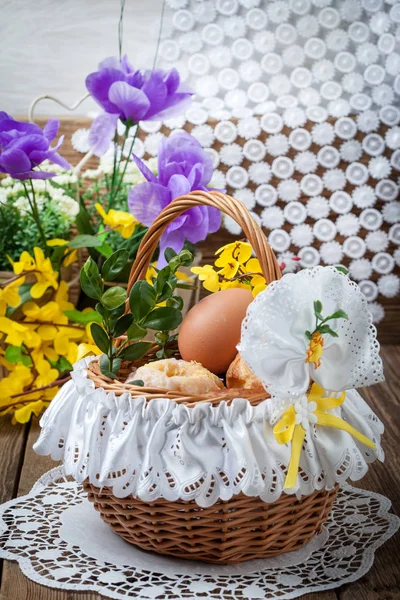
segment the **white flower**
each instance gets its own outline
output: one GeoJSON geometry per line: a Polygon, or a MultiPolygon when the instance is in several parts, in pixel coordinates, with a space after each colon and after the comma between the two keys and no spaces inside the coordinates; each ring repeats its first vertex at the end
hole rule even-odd
{"type": "Polygon", "coordinates": [[[351,213],[347,213],[349,214],[344,214],[339,216],[336,221],[336,227],[339,234],[345,237],[347,237],[355,235],[359,232],[360,228],[360,223],[358,217],[351,213]]]}
{"type": "Polygon", "coordinates": [[[214,3],[210,1],[206,1],[196,4],[192,9],[193,13],[195,17],[198,22],[204,24],[208,23],[213,22],[216,17],[216,9],[214,3]]]}
{"type": "Polygon", "coordinates": [[[256,163],[252,163],[248,170],[249,176],[252,181],[257,184],[262,184],[267,183],[271,178],[271,168],[267,163],[263,162],[256,163]]]}
{"type": "Polygon", "coordinates": [[[265,156],[266,152],[266,148],[262,141],[258,139],[251,139],[246,142],[243,147],[243,151],[244,157],[251,161],[258,161],[262,160],[265,156]]]}
{"type": "Polygon", "coordinates": [[[400,279],[397,275],[393,274],[389,274],[383,276],[379,278],[377,285],[380,293],[384,296],[388,298],[392,298],[399,294],[400,286],[400,279]]]}
{"type": "Polygon", "coordinates": [[[328,106],[329,114],[337,118],[345,117],[349,114],[351,109],[348,101],[343,98],[338,98],[329,102],[328,106]]]}
{"type": "Polygon", "coordinates": [[[239,190],[238,189],[235,193],[235,198],[242,202],[249,210],[251,210],[255,207],[256,203],[256,200],[254,192],[247,188],[239,190]]]}
{"type": "Polygon", "coordinates": [[[343,250],[346,255],[351,258],[356,259],[360,258],[365,255],[366,250],[366,246],[365,241],[361,238],[357,236],[350,236],[343,242],[343,250]]]}
{"type": "Polygon", "coordinates": [[[386,143],[389,148],[394,150],[398,148],[400,148],[400,127],[396,126],[388,130],[385,135],[385,139],[386,143]]]}
{"type": "MultiPolygon", "coordinates": [[[[213,48],[213,49],[209,56],[211,64],[218,69],[229,67],[233,60],[231,52],[228,46],[218,46],[213,48]]],[[[218,88],[214,76],[212,79],[215,82],[217,92],[218,88]]],[[[205,76],[202,81],[202,85],[204,85],[204,80],[206,80],[205,76]]],[[[210,86],[210,92],[215,91],[210,86]]],[[[200,90],[200,86],[197,86],[196,90],[200,90]]]]}
{"type": "Polygon", "coordinates": [[[364,164],[358,162],[350,163],[346,169],[346,177],[349,182],[353,185],[361,185],[366,183],[369,178],[369,174],[368,169],[364,164]]]}
{"type": "Polygon", "coordinates": [[[400,221],[400,201],[393,201],[385,204],[382,209],[382,215],[384,220],[388,223],[392,224],[396,223],[400,221]]]}
{"type": "MultiPolygon", "coordinates": [[[[191,54],[195,53],[200,52],[203,46],[203,41],[197,32],[191,32],[181,35],[179,38],[179,47],[170,47],[169,49],[171,53],[171,57],[168,57],[171,62],[177,60],[179,56],[179,48],[185,52],[191,53],[191,54]]],[[[160,55],[164,56],[163,54],[160,55]]]]}
{"type": "Polygon", "coordinates": [[[246,30],[246,26],[245,22],[243,18],[238,16],[233,16],[223,20],[223,25],[226,36],[233,38],[240,38],[245,36],[246,30]]]}
{"type": "Polygon", "coordinates": [[[387,84],[382,84],[375,87],[372,91],[372,99],[376,104],[381,106],[385,105],[390,104],[394,101],[394,92],[392,87],[387,84]]]}
{"type": "Polygon", "coordinates": [[[71,144],[75,150],[81,153],[85,153],[89,152],[90,148],[88,140],[89,133],[89,129],[81,128],[75,131],[71,137],[71,144]]]}
{"type": "Polygon", "coordinates": [[[393,200],[397,197],[398,193],[398,185],[394,181],[390,180],[382,180],[378,182],[375,190],[378,198],[385,201],[389,201],[393,200]]]}
{"type": "Polygon", "coordinates": [[[359,208],[366,208],[374,205],[376,201],[376,195],[373,188],[367,185],[363,185],[353,190],[352,195],[353,203],[359,208]]]}
{"type": "Polygon", "coordinates": [[[217,170],[214,170],[212,178],[209,184],[209,187],[217,188],[218,189],[222,189],[225,187],[226,183],[226,179],[225,175],[222,171],[215,169],[217,170]]]}
{"type": "Polygon", "coordinates": [[[30,208],[28,199],[24,196],[20,196],[14,203],[15,208],[17,208],[19,212],[22,217],[26,216],[31,213],[31,209],[30,208]]]}
{"type": "Polygon", "coordinates": [[[234,144],[226,145],[222,146],[219,152],[221,161],[224,164],[228,166],[239,165],[243,160],[243,151],[241,146],[236,143],[232,143],[234,144]]]}
{"type": "Polygon", "coordinates": [[[356,57],[359,62],[364,65],[369,65],[373,63],[377,62],[379,56],[379,52],[374,44],[367,42],[362,44],[357,47],[356,53],[356,57]]]}
{"type": "Polygon", "coordinates": [[[295,225],[300,224],[304,222],[307,216],[307,212],[305,206],[300,202],[289,202],[284,209],[284,214],[286,221],[290,223],[295,225]]]}
{"type": "Polygon", "coordinates": [[[283,117],[285,125],[293,129],[297,127],[301,127],[306,123],[307,119],[303,109],[297,107],[289,108],[285,110],[283,117]]]}
{"type": "Polygon", "coordinates": [[[359,217],[361,227],[369,231],[373,231],[378,229],[382,226],[383,218],[381,212],[373,208],[367,208],[362,211],[359,217]]]}
{"type": "Polygon", "coordinates": [[[269,31],[260,31],[255,34],[253,40],[253,44],[255,49],[260,53],[265,54],[274,50],[276,43],[276,41],[274,33],[269,31]]]}
{"type": "Polygon", "coordinates": [[[213,144],[215,137],[213,128],[209,125],[203,124],[205,125],[199,125],[193,128],[190,134],[197,139],[201,145],[205,148],[209,147],[213,144]]]}
{"type": "Polygon", "coordinates": [[[315,219],[326,218],[329,214],[330,210],[329,209],[329,204],[326,198],[322,196],[314,196],[308,200],[306,205],[308,214],[311,218],[315,219]]]}
{"type": "Polygon", "coordinates": [[[357,123],[359,130],[364,133],[368,133],[375,130],[379,128],[379,118],[375,111],[367,110],[357,116],[357,123]]]}
{"type": "Polygon", "coordinates": [[[343,88],[346,92],[353,94],[361,92],[363,90],[365,83],[363,76],[359,73],[352,72],[344,75],[341,80],[343,88]]]}
{"type": "Polygon", "coordinates": [[[346,49],[349,43],[348,34],[342,29],[335,29],[330,32],[326,37],[326,41],[328,48],[334,52],[342,51],[346,49]]]}
{"type": "Polygon", "coordinates": [[[319,24],[317,18],[311,15],[306,15],[297,21],[296,27],[298,32],[301,37],[308,38],[316,36],[319,30],[319,24]]]}
{"type": "Polygon", "coordinates": [[[387,178],[390,174],[392,169],[391,168],[390,162],[386,157],[382,156],[377,157],[373,158],[369,161],[368,168],[371,175],[374,179],[382,179],[387,178]]]}
{"type": "Polygon", "coordinates": [[[317,157],[319,164],[325,168],[334,168],[339,164],[340,160],[340,155],[338,151],[335,147],[331,146],[323,146],[319,151],[317,157]]]}
{"type": "Polygon", "coordinates": [[[292,160],[286,157],[281,156],[274,159],[271,168],[273,174],[277,177],[281,179],[286,179],[291,177],[294,171],[294,165],[292,160]]]}
{"type": "Polygon", "coordinates": [[[323,176],[323,181],[324,185],[328,190],[332,191],[341,190],[345,187],[346,183],[346,177],[341,169],[336,168],[332,169],[326,171],[323,176]]]}
{"type": "Polygon", "coordinates": [[[79,212],[79,206],[78,202],[68,196],[64,195],[61,201],[57,204],[57,208],[60,213],[66,217],[73,219],[79,212]]]}
{"type": "Polygon", "coordinates": [[[13,179],[9,176],[3,177],[5,178],[0,179],[0,185],[6,187],[10,187],[14,185],[14,179],[13,179]]]}
{"type": "Polygon", "coordinates": [[[303,178],[300,184],[301,190],[308,196],[315,196],[320,195],[323,189],[323,183],[320,177],[316,175],[312,174],[306,174],[303,178]]]}
{"type": "Polygon", "coordinates": [[[239,135],[247,140],[258,137],[261,131],[260,121],[255,117],[249,117],[244,119],[240,119],[238,123],[238,131],[239,135]]]}
{"type": "Polygon", "coordinates": [[[326,59],[322,59],[313,65],[312,70],[314,77],[318,80],[322,82],[331,80],[334,78],[335,70],[334,64],[330,61],[326,59]]]}
{"type": "Polygon", "coordinates": [[[400,248],[398,248],[394,251],[393,256],[393,257],[395,261],[397,266],[400,266],[400,248]]]}
{"type": "Polygon", "coordinates": [[[395,261],[393,257],[388,253],[382,252],[374,255],[372,261],[372,266],[375,271],[380,274],[388,274],[393,271],[395,265],[395,261]]]}
{"type": "Polygon", "coordinates": [[[274,134],[278,133],[282,130],[283,126],[283,119],[279,114],[271,112],[273,113],[268,113],[264,114],[261,118],[261,126],[264,131],[270,134],[274,134]]]}
{"type": "Polygon", "coordinates": [[[333,240],[336,234],[336,227],[334,223],[328,219],[320,219],[314,224],[313,228],[313,232],[315,236],[318,240],[326,242],[333,240]]]}
{"type": "Polygon", "coordinates": [[[318,165],[317,159],[315,154],[309,151],[305,151],[297,154],[294,159],[294,163],[296,170],[304,174],[310,173],[315,171],[318,165]]]}
{"type": "Polygon", "coordinates": [[[367,246],[368,250],[375,252],[383,252],[388,248],[389,242],[388,234],[382,230],[373,231],[368,233],[365,239],[367,246]]]}
{"type": "Polygon", "coordinates": [[[317,144],[321,146],[326,145],[330,145],[334,141],[335,135],[334,127],[330,123],[324,122],[313,126],[311,133],[313,141],[317,144]]]}
{"type": "Polygon", "coordinates": [[[185,8],[188,2],[188,0],[167,0],[167,4],[173,9],[177,10],[180,9],[185,8]]]}
{"type": "Polygon", "coordinates": [[[385,312],[383,307],[382,306],[382,305],[377,302],[371,302],[369,303],[368,304],[368,308],[372,315],[372,319],[374,324],[378,324],[379,323],[383,320],[385,316],[385,312]]]}
{"type": "Polygon", "coordinates": [[[57,177],[52,178],[52,180],[60,185],[65,185],[78,182],[77,181],[77,176],[71,173],[72,174],[61,175],[55,176],[57,177]]]}
{"type": "Polygon", "coordinates": [[[239,73],[243,81],[249,83],[261,80],[262,75],[262,71],[259,63],[253,60],[249,60],[240,64],[239,69],[239,73]]]}
{"type": "Polygon", "coordinates": [[[320,251],[320,255],[323,262],[328,265],[336,265],[340,263],[343,257],[343,252],[342,247],[340,243],[336,241],[329,241],[321,244],[320,251]]]}
{"type": "Polygon", "coordinates": [[[300,267],[300,262],[297,258],[293,252],[287,251],[277,255],[278,264],[280,265],[283,274],[296,272],[300,267]]]}
{"type": "Polygon", "coordinates": [[[268,229],[275,229],[279,228],[283,225],[284,221],[284,215],[282,209],[276,206],[271,206],[273,207],[266,208],[262,211],[261,216],[262,225],[268,229]]]}
{"type": "Polygon", "coordinates": [[[360,0],[344,0],[341,4],[340,9],[340,13],[342,18],[346,21],[352,22],[358,20],[362,14],[362,10],[360,0]]]}
{"type": "Polygon", "coordinates": [[[307,107],[312,106],[318,105],[320,102],[320,95],[318,91],[313,88],[305,88],[301,89],[298,95],[299,101],[302,104],[307,107]]]}
{"type": "Polygon", "coordinates": [[[320,256],[318,251],[314,247],[308,246],[310,247],[304,247],[300,250],[298,254],[300,258],[300,265],[303,267],[311,267],[316,266],[320,264],[320,256]]]}
{"type": "Polygon", "coordinates": [[[225,215],[223,215],[223,222],[224,226],[227,230],[227,231],[233,235],[237,236],[241,234],[242,230],[240,226],[232,217],[225,215]]]}
{"type": "Polygon", "coordinates": [[[290,14],[290,10],[288,5],[285,0],[276,0],[273,2],[269,2],[267,6],[267,14],[269,18],[272,22],[277,24],[285,22],[289,19],[290,14]]]}
{"type": "Polygon", "coordinates": [[[395,76],[400,72],[400,55],[394,52],[387,56],[385,66],[386,70],[390,75],[395,76]]]}
{"type": "Polygon", "coordinates": [[[314,236],[313,231],[310,225],[304,223],[295,226],[290,230],[290,236],[294,245],[300,248],[305,246],[309,246],[313,242],[314,236]]]}
{"type": "Polygon", "coordinates": [[[268,153],[274,157],[284,155],[288,152],[289,148],[289,142],[287,136],[283,134],[268,135],[265,145],[268,153]]]}
{"type": "Polygon", "coordinates": [[[389,16],[385,12],[379,11],[373,15],[370,19],[369,26],[372,32],[378,35],[385,33],[390,29],[391,21],[389,16]]]}
{"type": "Polygon", "coordinates": [[[6,204],[8,200],[8,192],[6,189],[0,188],[0,204],[6,204]]]}
{"type": "Polygon", "coordinates": [[[287,180],[280,181],[277,187],[278,193],[282,200],[286,202],[296,201],[300,196],[301,192],[299,183],[294,179],[285,179],[287,180]]]}
{"type": "Polygon", "coordinates": [[[382,154],[385,149],[385,143],[381,135],[375,133],[371,133],[365,136],[362,142],[362,147],[364,151],[368,154],[372,156],[376,156],[382,154]]]}
{"type": "MultiPolygon", "coordinates": [[[[36,193],[37,192],[42,192],[46,191],[47,187],[46,182],[45,180],[32,180],[33,187],[36,193]]],[[[52,187],[52,189],[55,189],[51,186],[50,182],[48,188],[52,187]]]]}
{"type": "Polygon", "coordinates": [[[372,272],[372,268],[371,263],[368,259],[364,258],[360,258],[352,261],[349,266],[349,271],[350,277],[356,281],[367,279],[371,276],[372,272]]]}
{"type": "Polygon", "coordinates": [[[274,75],[269,81],[269,86],[271,93],[277,96],[287,95],[290,91],[292,86],[289,76],[280,74],[281,75],[274,75]]]}
{"type": "Polygon", "coordinates": [[[304,52],[302,48],[295,44],[288,47],[284,50],[282,55],[284,64],[292,68],[297,67],[303,64],[305,59],[304,52]]]}

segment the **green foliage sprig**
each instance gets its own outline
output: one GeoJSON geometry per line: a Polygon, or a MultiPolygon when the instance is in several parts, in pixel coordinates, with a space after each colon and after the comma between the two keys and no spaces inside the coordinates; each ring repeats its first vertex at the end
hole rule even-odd
{"type": "Polygon", "coordinates": [[[88,258],[80,274],[81,287],[86,295],[97,301],[96,310],[101,318],[101,323],[91,323],[91,333],[96,344],[103,354],[100,358],[100,367],[102,374],[113,379],[117,378],[122,360],[135,361],[143,357],[153,346],[152,342],[142,341],[150,329],[155,332],[154,338],[159,348],[156,352],[156,359],[170,357],[175,350],[171,347],[178,337],[170,333],[181,324],[183,303],[182,298],[175,294],[176,287],[180,287],[176,273],[181,266],[191,266],[194,256],[187,250],[182,250],[179,254],[169,248],[164,252],[168,264],[160,270],[155,269],[156,274],[152,281],[153,285],[145,281],[139,281],[134,284],[128,298],[130,312],[125,314],[127,295],[126,289],[117,285],[105,289],[105,283],[116,279],[128,260],[128,251],[124,249],[117,250],[106,260],[100,270],[93,258],[88,258]],[[115,343],[117,338],[125,334],[127,339],[117,347],[115,343]],[[158,306],[163,302],[165,306],[158,306]]]}
{"type": "Polygon", "coordinates": [[[314,310],[314,314],[316,318],[316,325],[314,331],[310,332],[308,329],[305,333],[306,337],[311,341],[313,334],[317,333],[324,334],[329,334],[334,337],[338,337],[338,334],[327,324],[330,320],[343,318],[344,319],[348,319],[348,315],[341,309],[337,310],[332,314],[324,318],[322,314],[323,306],[321,301],[318,300],[313,302],[314,310]]]}

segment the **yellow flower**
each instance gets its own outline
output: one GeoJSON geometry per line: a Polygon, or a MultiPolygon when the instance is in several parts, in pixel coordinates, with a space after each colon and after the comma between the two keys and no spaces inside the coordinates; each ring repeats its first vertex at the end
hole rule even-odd
{"type": "Polygon", "coordinates": [[[50,363],[46,359],[42,359],[35,362],[35,367],[38,372],[38,375],[35,381],[35,387],[39,388],[50,384],[54,382],[57,378],[59,373],[57,369],[51,367],[50,363]]]}
{"type": "Polygon", "coordinates": [[[35,270],[36,267],[34,259],[31,256],[27,251],[23,251],[20,256],[19,261],[13,261],[10,257],[9,259],[12,265],[14,273],[18,275],[23,272],[35,270]]]}
{"type": "Polygon", "coordinates": [[[250,244],[246,242],[237,241],[226,245],[218,249],[215,253],[220,256],[215,262],[216,267],[223,267],[233,259],[241,265],[247,262],[251,258],[252,252],[252,248],[250,244]]]}
{"type": "Polygon", "coordinates": [[[30,348],[34,348],[40,346],[41,342],[41,338],[30,325],[17,322],[5,317],[0,317],[0,332],[7,334],[5,341],[8,344],[16,346],[20,346],[23,344],[30,348]]]}
{"type": "Polygon", "coordinates": [[[48,405],[48,402],[44,402],[41,400],[37,400],[25,405],[20,408],[17,408],[14,413],[14,421],[20,423],[28,423],[33,413],[37,418],[48,405]]]}
{"type": "Polygon", "coordinates": [[[322,333],[316,332],[312,334],[312,338],[309,344],[309,349],[307,350],[307,354],[306,363],[314,363],[315,369],[319,368],[321,364],[321,357],[323,352],[324,340],[322,333]]]}
{"type": "Polygon", "coordinates": [[[103,220],[104,224],[108,225],[112,229],[117,231],[126,239],[131,237],[138,222],[133,215],[127,212],[110,209],[107,214],[103,207],[97,202],[95,206],[101,216],[103,220]]]}
{"type": "MultiPolygon", "coordinates": [[[[232,279],[237,274],[240,267],[240,263],[233,259],[230,262],[226,263],[224,267],[218,271],[218,274],[222,276],[225,279],[232,279]]],[[[215,264],[217,265],[217,260],[215,264]]]]}
{"type": "Polygon", "coordinates": [[[69,243],[68,240],[67,240],[60,238],[54,238],[52,239],[47,241],[47,246],[52,247],[56,247],[65,245],[69,243]]]}
{"type": "Polygon", "coordinates": [[[41,298],[48,288],[53,287],[56,291],[58,287],[58,273],[54,271],[49,258],[45,258],[42,248],[34,247],[35,267],[37,282],[32,287],[30,291],[32,298],[41,298]]]}
{"type": "MultiPolygon", "coordinates": [[[[64,252],[63,266],[67,267],[69,266],[78,260],[78,249],[70,249],[66,248],[64,252]]],[[[47,241],[47,246],[52,247],[57,247],[67,245],[69,241],[61,238],[54,238],[54,239],[47,241]]]]}
{"type": "Polygon", "coordinates": [[[6,310],[8,306],[15,308],[20,305],[20,298],[18,290],[19,286],[23,284],[25,280],[25,277],[21,277],[14,281],[9,284],[6,284],[4,288],[0,289],[0,316],[4,316],[6,314],[6,310]]]}
{"type": "Polygon", "coordinates": [[[75,309],[73,303],[69,302],[68,299],[69,290],[68,285],[65,281],[61,281],[59,285],[58,289],[55,295],[55,301],[58,305],[61,311],[71,310],[75,309]]]}
{"type": "Polygon", "coordinates": [[[0,398],[2,399],[22,393],[26,387],[32,384],[34,378],[32,374],[31,369],[21,364],[13,365],[13,371],[6,377],[0,381],[0,398]]]}
{"type": "Polygon", "coordinates": [[[191,272],[198,275],[200,280],[203,284],[204,288],[211,292],[216,292],[220,290],[220,285],[218,275],[211,265],[206,265],[201,267],[192,267],[191,272]]]}
{"type": "Polygon", "coordinates": [[[221,290],[229,289],[232,288],[249,289],[249,286],[245,283],[239,280],[234,280],[236,281],[225,281],[221,282],[220,287],[221,285],[221,290]]]}

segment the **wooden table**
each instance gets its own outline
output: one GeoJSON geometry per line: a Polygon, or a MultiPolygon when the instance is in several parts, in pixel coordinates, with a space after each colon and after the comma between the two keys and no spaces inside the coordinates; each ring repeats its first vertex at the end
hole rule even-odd
{"type": "MultiPolygon", "coordinates": [[[[364,390],[362,394],[385,424],[384,447],[386,454],[385,464],[375,463],[366,477],[356,485],[381,493],[391,499],[394,513],[400,514],[400,465],[398,441],[400,426],[400,407],[398,390],[400,367],[400,346],[384,346],[381,353],[384,360],[385,368],[386,382],[364,390]]],[[[32,486],[41,475],[55,465],[49,457],[38,457],[31,448],[40,433],[37,421],[28,426],[12,425],[7,418],[0,419],[0,502],[4,502],[12,498],[29,492],[32,486]]],[[[373,567],[366,576],[354,583],[340,587],[337,590],[305,595],[302,600],[395,600],[400,598],[400,538],[398,534],[378,550],[373,567]]],[[[95,593],[69,592],[47,588],[32,582],[23,575],[15,562],[4,561],[1,572],[0,600],[100,600],[101,596],[95,593]]]]}

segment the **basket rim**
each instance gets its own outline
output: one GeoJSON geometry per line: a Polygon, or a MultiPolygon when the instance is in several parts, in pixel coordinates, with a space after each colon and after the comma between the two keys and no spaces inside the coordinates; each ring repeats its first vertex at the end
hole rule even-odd
{"type": "MultiPolygon", "coordinates": [[[[109,378],[101,373],[98,356],[93,358],[86,368],[87,377],[92,381],[96,389],[102,388],[106,392],[113,392],[117,397],[127,393],[134,397],[143,397],[148,401],[161,397],[189,407],[199,403],[206,402],[216,405],[224,401],[229,404],[236,398],[243,398],[247,400],[254,406],[270,398],[270,396],[267,391],[261,392],[254,392],[240,388],[227,388],[217,391],[204,394],[194,394],[160,388],[133,385],[117,380],[109,378]]],[[[135,365],[135,361],[127,364],[135,365]]]]}

